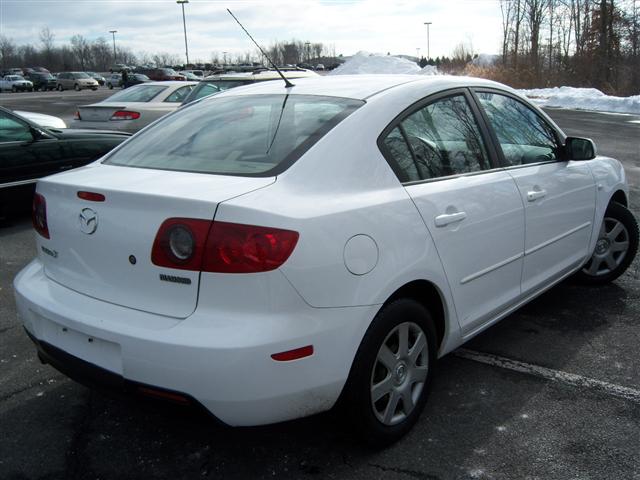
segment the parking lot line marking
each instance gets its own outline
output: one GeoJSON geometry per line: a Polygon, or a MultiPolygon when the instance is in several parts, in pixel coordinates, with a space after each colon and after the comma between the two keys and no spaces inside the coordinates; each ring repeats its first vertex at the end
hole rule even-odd
{"type": "Polygon", "coordinates": [[[567,385],[599,391],[611,396],[625,399],[640,404],[640,390],[622,386],[574,374],[527,363],[491,354],[461,348],[454,351],[454,355],[469,360],[513,371],[531,375],[567,385]]]}

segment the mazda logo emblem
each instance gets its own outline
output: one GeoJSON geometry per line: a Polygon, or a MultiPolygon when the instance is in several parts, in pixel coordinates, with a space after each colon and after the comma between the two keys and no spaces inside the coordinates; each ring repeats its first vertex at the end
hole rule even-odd
{"type": "Polygon", "coordinates": [[[88,235],[92,234],[97,230],[98,224],[98,216],[96,212],[90,208],[84,208],[79,215],[79,227],[82,232],[88,235]]]}

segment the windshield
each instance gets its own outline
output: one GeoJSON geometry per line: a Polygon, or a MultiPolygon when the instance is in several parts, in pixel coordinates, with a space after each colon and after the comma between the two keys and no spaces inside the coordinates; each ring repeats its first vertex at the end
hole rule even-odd
{"type": "Polygon", "coordinates": [[[218,80],[214,81],[203,81],[197,85],[189,95],[184,100],[183,104],[186,104],[201,98],[232,88],[253,83],[255,82],[251,80],[218,80]]]}
{"type": "Polygon", "coordinates": [[[167,89],[167,86],[155,85],[136,85],[113,95],[102,101],[105,102],[149,102],[161,92],[167,89]]]}
{"type": "Polygon", "coordinates": [[[124,166],[205,173],[250,176],[272,176],[285,170],[336,125],[364,103],[358,100],[307,95],[275,95],[258,95],[219,97],[192,105],[166,117],[149,129],[139,134],[112,154],[104,163],[124,166]]]}

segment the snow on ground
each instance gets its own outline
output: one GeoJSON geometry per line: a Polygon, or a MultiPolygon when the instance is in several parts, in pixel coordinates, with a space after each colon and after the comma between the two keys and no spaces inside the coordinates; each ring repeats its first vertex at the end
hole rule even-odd
{"type": "Polygon", "coordinates": [[[365,74],[421,74],[432,75],[437,74],[437,67],[427,66],[422,70],[415,62],[402,58],[389,55],[373,54],[361,51],[347,60],[345,63],[330,72],[330,75],[365,74]]]}
{"type": "Polygon", "coordinates": [[[628,97],[623,97],[609,96],[594,88],[579,88],[563,86],[559,87],[539,89],[530,89],[518,90],[523,94],[541,106],[609,112],[640,114],[640,95],[628,97]]]}

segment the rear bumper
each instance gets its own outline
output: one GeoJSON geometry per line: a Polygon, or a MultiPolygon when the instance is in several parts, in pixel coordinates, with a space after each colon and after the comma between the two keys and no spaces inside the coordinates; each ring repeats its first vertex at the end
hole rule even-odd
{"type": "Polygon", "coordinates": [[[181,320],[138,311],[100,301],[75,292],[48,279],[40,262],[34,259],[14,280],[18,313],[26,329],[46,355],[48,349],[56,353],[51,363],[66,374],[72,358],[90,366],[80,380],[86,383],[106,378],[117,384],[144,384],[183,394],[203,406],[224,423],[235,426],[268,424],[306,416],[330,409],[340,394],[361,338],[377,310],[378,306],[315,309],[305,304],[280,273],[274,272],[272,283],[282,282],[280,286],[271,286],[281,295],[291,288],[288,307],[278,314],[271,312],[259,313],[250,306],[246,313],[238,312],[232,317],[228,311],[208,307],[205,300],[189,318],[181,320]],[[313,356],[287,362],[278,362],[270,358],[272,354],[308,345],[314,345],[313,356]]]}
{"type": "Polygon", "coordinates": [[[80,120],[72,120],[69,128],[100,130],[112,130],[130,133],[134,133],[145,127],[134,120],[130,121],[126,120],[118,121],[109,121],[95,122],[80,120]]]}

